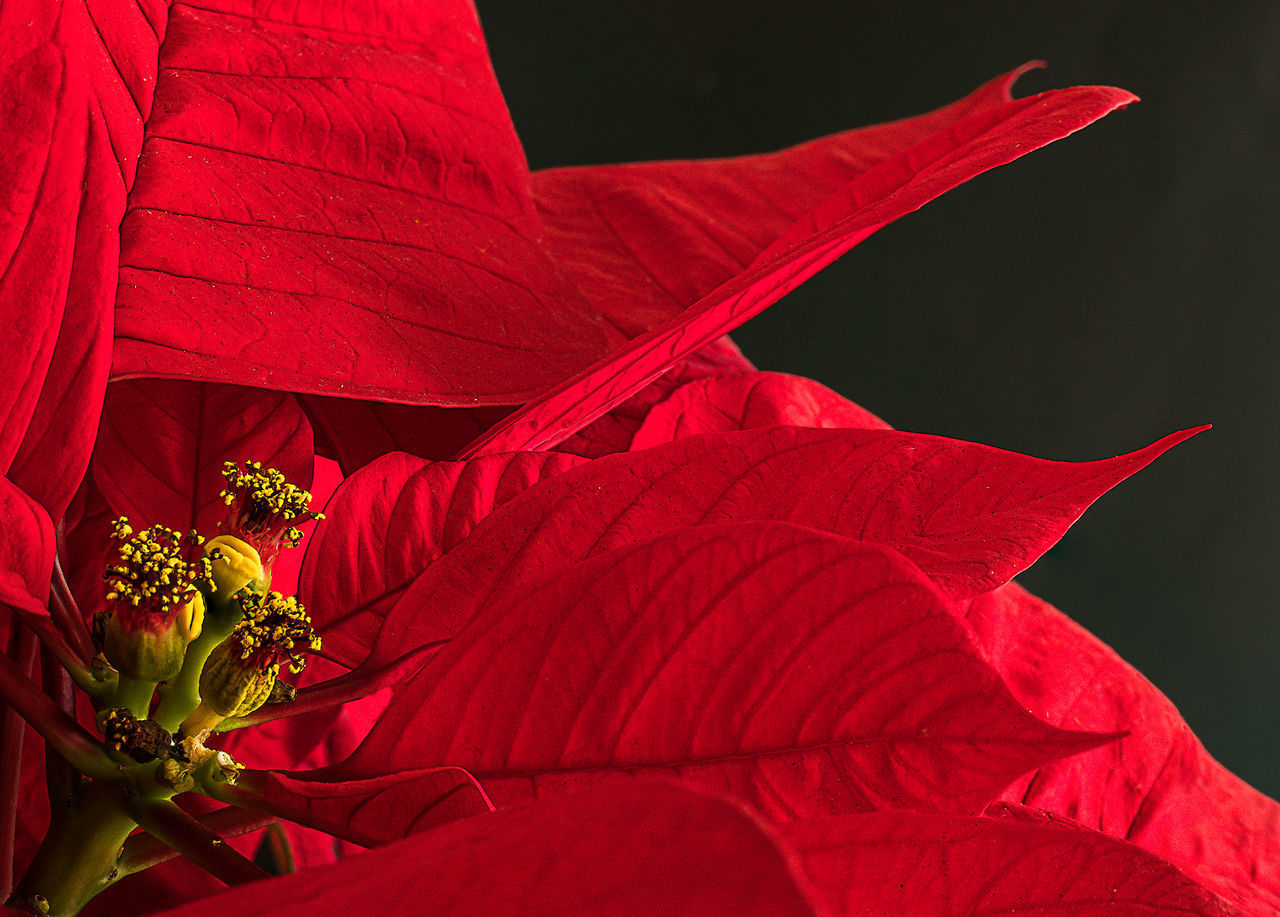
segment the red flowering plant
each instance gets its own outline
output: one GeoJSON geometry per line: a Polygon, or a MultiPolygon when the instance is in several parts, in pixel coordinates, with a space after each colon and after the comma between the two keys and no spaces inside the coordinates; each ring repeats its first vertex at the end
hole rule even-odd
{"type": "Polygon", "coordinates": [[[202,6],[20,0],[0,8],[6,93],[1,309],[10,330],[0,430],[0,638],[0,878],[9,910],[38,913],[309,914],[317,904],[400,913],[972,913],[982,911],[1273,913],[1280,903],[1280,809],[1213,762],[1165,698],[1106,647],[1010,580],[1044,553],[1095,499],[1195,430],[1113,459],[1063,464],[928,435],[901,433],[815,382],[753,369],[723,336],[880,227],[966,180],[1073,132],[1134,99],[1117,88],[1080,87],[1013,99],[1014,72],[931,114],[827,137],[770,156],[529,172],[489,66],[473,9],[463,0],[342,3],[215,0],[202,6]]]}

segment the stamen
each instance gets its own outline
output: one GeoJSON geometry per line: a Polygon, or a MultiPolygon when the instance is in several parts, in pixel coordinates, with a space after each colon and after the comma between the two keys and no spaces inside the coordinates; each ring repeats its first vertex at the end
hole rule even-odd
{"type": "Polygon", "coordinates": [[[229,509],[220,531],[242,538],[260,552],[264,563],[269,563],[286,540],[290,546],[297,546],[303,536],[297,525],[312,519],[323,519],[323,514],[310,511],[311,493],[287,481],[281,472],[273,468],[264,468],[259,461],[247,461],[242,469],[236,462],[225,462],[223,475],[229,486],[219,494],[229,509]]]}
{"type": "Polygon", "coordinates": [[[153,525],[135,533],[126,517],[122,516],[113,521],[113,538],[119,542],[118,552],[120,563],[110,566],[104,575],[107,585],[106,599],[137,610],[123,616],[136,627],[146,623],[167,623],[178,610],[187,606],[195,596],[198,585],[212,585],[212,568],[210,559],[201,555],[199,548],[205,540],[194,531],[184,536],[163,525],[153,525]]]}
{"type": "Polygon", "coordinates": [[[265,596],[255,593],[247,593],[238,597],[246,619],[237,625],[230,638],[232,642],[238,643],[240,660],[253,660],[251,664],[255,669],[278,668],[285,659],[289,660],[291,669],[295,674],[303,670],[306,661],[295,650],[307,649],[318,650],[321,646],[321,638],[315,633],[309,615],[293,596],[286,597],[274,591],[265,596]]]}

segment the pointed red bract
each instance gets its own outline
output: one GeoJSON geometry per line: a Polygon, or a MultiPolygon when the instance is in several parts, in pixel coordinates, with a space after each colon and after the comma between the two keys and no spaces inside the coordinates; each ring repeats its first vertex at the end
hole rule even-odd
{"type": "Polygon", "coordinates": [[[493,452],[546,448],[556,444],[620,402],[674,363],[753,316],[878,229],[971,178],[1065,136],[1135,99],[1130,93],[1105,87],[1077,87],[1010,101],[976,111],[856,175],[781,232],[748,265],[679,313],[628,342],[604,359],[539,397],[470,445],[459,457],[465,458],[493,452]]]}
{"type": "Polygon", "coordinates": [[[1009,103],[1011,87],[1021,74],[1041,64],[1034,62],[987,83],[963,99],[925,115],[839,133],[775,153],[716,160],[657,162],[555,169],[534,173],[534,190],[547,235],[547,242],[560,264],[592,302],[599,303],[611,320],[632,338],[684,309],[745,269],[798,220],[870,168],[971,116],[1009,103]]]}
{"type": "Polygon", "coordinates": [[[227,512],[220,493],[227,485],[222,474],[225,462],[257,461],[280,470],[289,481],[306,489],[310,484],[313,467],[312,431],[294,398],[290,394],[232,386],[163,380],[112,383],[109,389],[93,465],[93,479],[114,515],[126,514],[137,524],[161,523],[181,531],[194,529],[211,536],[227,512]]]}
{"type": "Polygon", "coordinates": [[[1128,732],[1121,741],[1048,766],[1013,785],[1006,798],[1059,813],[1157,854],[1250,913],[1271,914],[1280,909],[1280,805],[1257,792],[1212,759],[1171,704],[1157,689],[1101,642],[1046,603],[1012,584],[973,601],[967,617],[993,662],[1020,701],[1038,716],[1065,728],[1128,732]]]}
{"type": "Polygon", "coordinates": [[[1005,582],[1040,557],[1095,498],[1195,431],[1178,432],[1140,451],[1119,458],[1087,463],[1052,462],[941,437],[882,430],[823,430],[777,427],[700,436],[642,452],[605,457],[541,485],[498,510],[465,542],[427,569],[388,613],[386,625],[373,644],[374,659],[385,663],[404,650],[449,638],[485,604],[576,560],[682,526],[724,521],[783,520],[886,545],[904,553],[952,597],[972,597],[1005,582]]]}
{"type": "Polygon", "coordinates": [[[364,846],[375,846],[409,836],[451,821],[492,811],[492,806],[480,785],[464,770],[454,767],[431,768],[400,773],[390,773],[367,779],[343,780],[340,768],[295,775],[269,771],[244,771],[235,787],[227,787],[219,794],[224,801],[246,808],[279,816],[364,846]]]}
{"type": "Polygon", "coordinates": [[[363,913],[374,907],[380,915],[417,915],[426,906],[435,917],[571,917],[664,915],[767,914],[779,917],[813,917],[815,911],[787,856],[755,820],[734,805],[674,786],[632,783],[581,794],[574,798],[464,820],[321,869],[242,887],[164,913],[163,917],[213,917],[261,910],[265,899],[276,917],[314,917],[318,905],[332,913],[363,913]]]}
{"type": "Polygon", "coordinates": [[[519,403],[603,355],[621,337],[608,329],[544,254],[525,161],[485,53],[474,9],[464,0],[392,5],[272,4],[238,0],[171,7],[145,147],[122,234],[114,375],[180,377],[340,396],[456,406],[519,403]]]}
{"type": "Polygon", "coordinates": [[[732,795],[776,819],[894,807],[978,813],[1011,778],[1029,767],[1108,739],[1051,729],[1026,714],[1014,701],[936,588],[897,552],[787,524],[705,525],[611,551],[492,604],[400,691],[347,766],[360,775],[451,763],[469,769],[498,805],[591,784],[618,774],[673,776],[732,795]]]}
{"type": "MultiPolygon", "coordinates": [[[[526,453],[492,457],[468,463],[437,463],[397,453],[381,458],[346,481],[334,497],[308,545],[299,594],[324,638],[323,654],[353,668],[365,659],[385,616],[404,588],[430,565],[469,535],[473,527],[497,508],[538,482],[581,464],[581,458],[551,453],[526,453]]],[[[402,653],[415,647],[401,646],[402,653]]]]}
{"type": "Polygon", "coordinates": [[[778,826],[778,833],[793,850],[831,915],[895,914],[900,915],[1057,914],[1090,917],[1123,914],[1152,914],[1223,917],[1237,912],[1170,864],[1130,844],[1055,819],[968,818],[886,812],[789,823],[778,826]]]}

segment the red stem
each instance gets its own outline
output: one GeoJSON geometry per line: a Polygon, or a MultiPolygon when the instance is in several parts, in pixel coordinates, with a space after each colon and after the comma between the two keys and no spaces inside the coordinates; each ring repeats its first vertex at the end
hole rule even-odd
{"type": "Polygon", "coordinates": [[[136,822],[150,834],[228,885],[234,885],[270,877],[267,873],[229,846],[222,837],[199,822],[168,800],[155,800],[137,799],[128,807],[136,822]]]}
{"type": "MultiPolygon", "coordinates": [[[[42,684],[45,691],[65,714],[74,720],[76,713],[76,697],[70,675],[48,645],[42,648],[41,659],[42,684]]],[[[72,805],[73,794],[77,781],[76,773],[67,761],[59,755],[45,755],[45,763],[47,788],[51,810],[56,812],[68,808],[72,805]]]]}
{"type": "Polygon", "coordinates": [[[337,704],[353,701],[412,676],[446,641],[441,641],[414,650],[387,666],[370,672],[354,671],[299,690],[294,700],[286,703],[268,704],[245,716],[226,719],[215,731],[222,732],[310,712],[337,704]]]}
{"type": "Polygon", "coordinates": [[[50,613],[65,638],[83,666],[97,654],[82,614],[71,590],[61,564],[61,544],[54,558],[50,613]]]}
{"type": "MultiPolygon", "coordinates": [[[[268,826],[278,821],[275,816],[246,810],[233,806],[228,806],[194,819],[202,826],[222,838],[237,837],[268,826]]],[[[120,865],[121,873],[131,874],[171,860],[179,855],[177,851],[152,835],[144,833],[133,836],[126,842],[120,865]]]]}
{"type": "MultiPolygon", "coordinates": [[[[6,900],[12,890],[15,878],[13,874],[17,820],[20,792],[20,779],[26,724],[16,708],[6,704],[0,717],[0,901],[6,900]]],[[[15,615],[10,620],[10,635],[7,659],[12,661],[20,672],[28,676],[33,670],[38,644],[33,634],[15,615]]]]}
{"type": "Polygon", "coordinates": [[[4,700],[44,738],[48,744],[82,773],[97,779],[112,781],[120,777],[120,767],[110,758],[96,739],[64,712],[21,671],[9,657],[3,655],[0,659],[0,699],[4,700]]]}

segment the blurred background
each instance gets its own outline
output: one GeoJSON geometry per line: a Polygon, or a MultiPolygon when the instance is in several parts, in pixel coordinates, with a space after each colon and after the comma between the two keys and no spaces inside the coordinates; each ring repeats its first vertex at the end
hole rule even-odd
{"type": "Polygon", "coordinates": [[[1045,58],[1051,66],[1023,77],[1017,95],[1082,83],[1107,83],[1133,90],[1144,100],[1083,132],[979,178],[880,232],[734,335],[759,367],[812,376],[905,430],[942,434],[1054,459],[1087,460],[1136,449],[1170,431],[1206,422],[1216,427],[1178,448],[1101,500],[1022,581],[1102,637],[1170,696],[1212,753],[1256,787],[1280,798],[1279,643],[1280,381],[1275,373],[1280,314],[1273,306],[1280,279],[1280,7],[1275,1],[1161,7],[1137,2],[868,4],[807,0],[750,4],[725,0],[626,0],[532,4],[518,0],[477,0],[495,66],[532,167],[766,152],[837,130],[931,111],[1028,59],[1045,58]]]}

